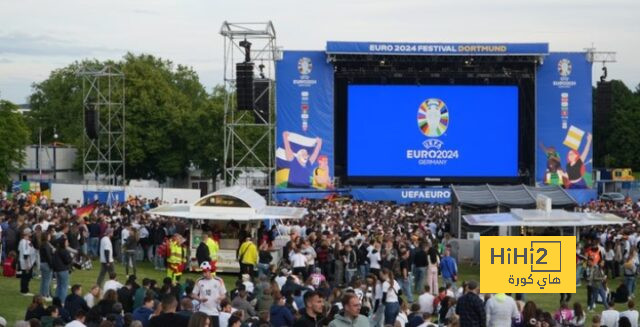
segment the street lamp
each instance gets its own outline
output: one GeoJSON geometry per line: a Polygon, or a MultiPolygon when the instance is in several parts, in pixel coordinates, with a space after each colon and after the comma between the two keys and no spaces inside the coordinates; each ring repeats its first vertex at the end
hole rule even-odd
{"type": "Polygon", "coordinates": [[[56,148],[58,136],[56,129],[56,127],[54,127],[54,131],[53,138],[54,136],[53,149],[53,180],[55,181],[57,177],[56,175],[57,171],[57,167],[56,148]]]}

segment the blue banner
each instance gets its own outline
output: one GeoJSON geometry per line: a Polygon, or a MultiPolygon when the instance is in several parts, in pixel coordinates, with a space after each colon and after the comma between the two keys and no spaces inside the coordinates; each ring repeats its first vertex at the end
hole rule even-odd
{"type": "Polygon", "coordinates": [[[276,65],[277,87],[277,114],[276,185],[280,188],[300,188],[333,189],[334,152],[333,73],[333,66],[327,63],[326,53],[320,51],[284,51],[282,60],[278,61],[276,65]]]}
{"type": "Polygon", "coordinates": [[[536,128],[536,184],[557,185],[573,189],[583,189],[592,188],[592,68],[585,53],[553,53],[544,59],[544,63],[537,71],[536,94],[537,117],[536,128]]]}
{"type": "Polygon", "coordinates": [[[125,193],[122,189],[122,191],[83,191],[83,195],[84,205],[88,204],[93,203],[97,201],[102,204],[106,204],[110,205],[116,202],[122,202],[126,201],[125,193]]]}
{"type": "Polygon", "coordinates": [[[415,202],[444,203],[449,203],[451,198],[451,192],[449,188],[441,188],[434,187],[430,188],[352,188],[351,193],[354,199],[364,201],[394,201],[399,204],[415,202]]]}
{"type": "Polygon", "coordinates": [[[380,54],[403,55],[547,55],[549,52],[548,47],[548,43],[409,43],[387,42],[344,42],[328,41],[326,47],[327,54],[380,54]]]}

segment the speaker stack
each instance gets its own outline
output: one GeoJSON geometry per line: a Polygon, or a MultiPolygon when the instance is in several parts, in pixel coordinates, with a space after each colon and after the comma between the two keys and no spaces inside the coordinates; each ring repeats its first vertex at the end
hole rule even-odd
{"type": "Polygon", "coordinates": [[[245,62],[241,63],[236,63],[236,92],[237,110],[253,110],[254,91],[253,86],[254,79],[253,78],[254,63],[250,62],[245,62]]]}

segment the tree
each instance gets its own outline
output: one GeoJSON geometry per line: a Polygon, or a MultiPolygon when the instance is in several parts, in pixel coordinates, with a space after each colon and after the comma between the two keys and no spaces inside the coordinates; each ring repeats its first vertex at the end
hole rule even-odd
{"type": "Polygon", "coordinates": [[[0,135],[0,186],[7,185],[10,181],[10,174],[17,170],[18,166],[23,165],[25,158],[25,149],[29,142],[29,130],[22,115],[14,110],[19,107],[8,101],[0,100],[0,135]]]}

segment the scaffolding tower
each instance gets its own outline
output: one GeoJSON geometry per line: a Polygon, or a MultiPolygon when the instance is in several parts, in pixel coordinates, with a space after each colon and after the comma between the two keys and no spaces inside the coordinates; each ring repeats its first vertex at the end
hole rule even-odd
{"type": "Polygon", "coordinates": [[[226,185],[241,185],[246,186],[266,195],[270,201],[275,175],[275,125],[276,117],[274,89],[275,81],[275,62],[280,56],[276,43],[276,33],[271,21],[256,23],[232,23],[225,21],[222,25],[220,33],[224,38],[224,86],[226,93],[224,104],[224,161],[223,178],[226,185]],[[237,93],[236,68],[237,63],[247,62],[247,58],[259,68],[258,75],[254,81],[260,80],[268,85],[264,91],[254,93],[252,110],[238,110],[236,100],[237,93]],[[269,98],[268,105],[269,109],[267,114],[258,110],[256,104],[265,96],[269,98]],[[251,48],[247,56],[247,41],[251,48]]]}
{"type": "Polygon", "coordinates": [[[84,66],[77,74],[82,77],[83,97],[83,120],[84,124],[83,145],[83,176],[87,184],[94,184],[98,186],[108,186],[123,187],[126,181],[125,168],[125,75],[118,69],[110,65],[103,66],[84,66]],[[94,132],[89,133],[88,128],[94,129],[94,132]]]}

